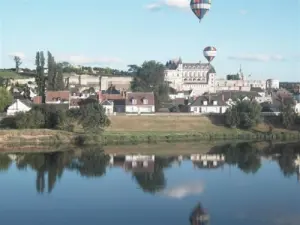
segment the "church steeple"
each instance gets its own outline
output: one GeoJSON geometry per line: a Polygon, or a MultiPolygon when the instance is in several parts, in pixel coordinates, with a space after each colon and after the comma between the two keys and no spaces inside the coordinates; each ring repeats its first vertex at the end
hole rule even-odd
{"type": "Polygon", "coordinates": [[[244,80],[244,75],[242,70],[242,66],[240,63],[240,68],[238,74],[240,80],[244,80]]]}

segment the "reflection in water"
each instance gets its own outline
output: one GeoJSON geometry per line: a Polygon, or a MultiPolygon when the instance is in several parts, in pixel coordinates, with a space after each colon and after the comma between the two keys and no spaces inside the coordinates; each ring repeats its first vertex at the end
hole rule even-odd
{"type": "Polygon", "coordinates": [[[205,187],[202,182],[181,185],[165,190],[166,186],[166,180],[164,170],[175,165],[180,165],[181,160],[191,160],[194,166],[200,169],[214,169],[223,166],[226,164],[236,166],[242,171],[246,173],[257,173],[261,166],[261,161],[262,157],[267,157],[277,162],[284,176],[288,177],[297,173],[300,179],[300,159],[298,155],[300,149],[298,144],[287,144],[271,145],[266,148],[258,150],[256,143],[241,143],[239,144],[230,144],[220,147],[211,149],[211,152],[205,155],[198,155],[166,157],[144,156],[130,156],[106,155],[99,149],[92,149],[76,152],[62,152],[39,154],[41,153],[29,154],[21,154],[11,155],[0,154],[0,172],[8,170],[14,160],[18,170],[25,170],[29,167],[36,172],[36,189],[38,193],[44,193],[46,188],[48,193],[51,193],[55,185],[56,181],[62,177],[64,170],[77,171],[81,176],[88,177],[100,177],[106,174],[107,167],[121,167],[127,172],[131,173],[134,179],[142,190],[149,193],[159,193],[172,198],[183,198],[186,196],[201,193],[205,187]]]}
{"type": "Polygon", "coordinates": [[[204,190],[204,186],[203,182],[192,182],[185,184],[176,186],[172,188],[167,189],[162,192],[162,194],[168,197],[173,198],[181,199],[188,196],[193,195],[199,194],[203,192],[204,190]]]}
{"type": "Polygon", "coordinates": [[[209,215],[207,211],[202,206],[199,202],[193,210],[190,216],[190,224],[193,225],[208,225],[209,223],[209,215]]]}

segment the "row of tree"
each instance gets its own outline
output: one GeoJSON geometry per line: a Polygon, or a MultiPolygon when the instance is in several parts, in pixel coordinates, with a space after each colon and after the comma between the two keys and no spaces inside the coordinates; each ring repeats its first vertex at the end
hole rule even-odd
{"type": "Polygon", "coordinates": [[[79,103],[81,107],[73,109],[67,109],[62,105],[49,105],[45,104],[41,105],[35,105],[30,111],[23,113],[19,113],[14,116],[5,118],[1,122],[0,126],[4,128],[19,129],[42,129],[40,128],[63,130],[69,131],[73,132],[75,127],[82,128],[86,133],[90,133],[99,134],[106,127],[110,125],[110,121],[105,113],[105,109],[99,104],[97,100],[92,100],[88,99],[83,101],[79,103]]]}
{"type": "Polygon", "coordinates": [[[62,66],[61,63],[57,63],[55,60],[54,56],[49,51],[48,53],[47,62],[47,66],[48,72],[46,77],[45,71],[46,67],[45,66],[46,62],[45,61],[44,52],[40,51],[36,53],[35,66],[36,64],[36,76],[35,78],[37,86],[37,94],[38,96],[42,96],[42,103],[45,103],[45,91],[57,91],[64,90],[65,88],[63,74],[62,66]]]}
{"type": "MultiPolygon", "coordinates": [[[[236,100],[232,106],[226,110],[225,115],[225,125],[232,128],[250,129],[253,128],[263,121],[262,111],[262,107],[257,101],[251,100],[243,100],[241,98],[236,100]]],[[[295,110],[294,104],[284,102],[283,99],[278,99],[281,103],[280,110],[281,114],[280,115],[280,119],[283,126],[288,129],[292,128],[296,123],[299,123],[299,117],[295,110]]],[[[273,128],[273,124],[270,124],[270,133],[273,128]]],[[[264,121],[267,122],[269,121],[264,121]]]]}
{"type": "Polygon", "coordinates": [[[240,80],[241,79],[239,74],[230,74],[226,76],[226,79],[229,80],[240,80]]]}

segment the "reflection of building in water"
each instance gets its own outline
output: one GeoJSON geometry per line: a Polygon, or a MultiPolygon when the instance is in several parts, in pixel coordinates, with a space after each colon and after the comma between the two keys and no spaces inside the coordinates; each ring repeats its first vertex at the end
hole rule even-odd
{"type": "Polygon", "coordinates": [[[8,157],[9,157],[11,161],[18,163],[25,158],[24,157],[23,155],[9,154],[8,153],[8,157]]]}
{"type": "Polygon", "coordinates": [[[225,164],[225,159],[224,155],[210,154],[192,154],[190,158],[193,163],[194,167],[203,168],[217,168],[225,164]]]}
{"type": "Polygon", "coordinates": [[[300,155],[298,155],[296,160],[295,161],[295,165],[297,168],[297,178],[299,182],[300,180],[300,155]]]}
{"type": "Polygon", "coordinates": [[[200,203],[198,203],[196,207],[193,210],[190,216],[190,224],[193,225],[208,225],[209,223],[209,216],[208,212],[204,209],[202,207],[200,203]]]}
{"type": "Polygon", "coordinates": [[[140,172],[147,172],[151,173],[154,172],[155,157],[154,155],[148,156],[150,155],[126,155],[124,156],[110,155],[110,166],[116,166],[124,168],[125,171],[140,172]]]}

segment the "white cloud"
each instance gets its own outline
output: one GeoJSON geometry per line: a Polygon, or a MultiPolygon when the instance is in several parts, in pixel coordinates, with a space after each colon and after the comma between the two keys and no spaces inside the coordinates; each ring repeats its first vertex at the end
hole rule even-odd
{"type": "Polygon", "coordinates": [[[189,8],[189,0],[162,0],[162,1],[150,3],[151,4],[146,5],[146,8],[150,10],[156,10],[160,9],[164,7],[170,7],[174,8],[185,9],[189,8]]]}
{"type": "Polygon", "coordinates": [[[159,3],[152,3],[147,5],[146,4],[145,8],[152,11],[161,9],[162,5],[159,3]]]}
{"type": "Polygon", "coordinates": [[[189,8],[189,2],[191,1],[187,0],[165,0],[164,3],[166,6],[178,8],[189,8]]]}
{"type": "Polygon", "coordinates": [[[181,199],[191,195],[196,195],[202,193],[204,190],[204,184],[201,182],[192,182],[194,183],[189,183],[181,185],[176,186],[163,191],[161,194],[162,194],[165,196],[172,198],[181,199]]]}
{"type": "Polygon", "coordinates": [[[248,12],[249,11],[243,9],[238,12],[242,15],[246,15],[248,12]]]}
{"type": "Polygon", "coordinates": [[[65,61],[69,62],[73,64],[83,65],[88,64],[98,65],[102,64],[106,64],[121,63],[122,61],[121,59],[112,57],[89,57],[82,55],[69,55],[71,56],[58,57],[58,61],[65,61]]]}
{"type": "Polygon", "coordinates": [[[278,54],[242,54],[244,55],[230,56],[229,55],[228,59],[233,60],[254,61],[259,62],[282,61],[286,60],[285,59],[282,55],[278,54]]]}
{"type": "Polygon", "coordinates": [[[9,56],[12,57],[18,56],[19,57],[22,59],[26,58],[25,57],[25,54],[22,52],[12,52],[14,53],[9,53],[9,56]]]}

